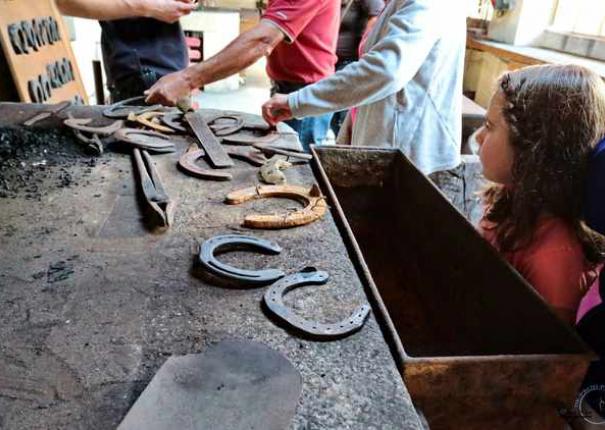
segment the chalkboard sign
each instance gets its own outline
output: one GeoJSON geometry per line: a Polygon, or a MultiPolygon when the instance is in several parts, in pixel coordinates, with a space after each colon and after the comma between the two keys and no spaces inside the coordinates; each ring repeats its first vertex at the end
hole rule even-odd
{"type": "Polygon", "coordinates": [[[72,52],[68,34],[65,28],[63,20],[52,0],[0,0],[0,40],[5,60],[11,73],[16,91],[21,101],[26,102],[50,104],[68,100],[81,104],[87,103],[86,93],[72,52]]]}

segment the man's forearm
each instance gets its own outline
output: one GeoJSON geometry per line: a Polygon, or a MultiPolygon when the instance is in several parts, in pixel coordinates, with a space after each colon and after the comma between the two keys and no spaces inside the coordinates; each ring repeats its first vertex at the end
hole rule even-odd
{"type": "Polygon", "coordinates": [[[262,22],[254,28],[244,33],[239,36],[219,53],[204,62],[191,66],[186,71],[186,75],[192,88],[198,88],[204,85],[227,77],[239,72],[254,63],[263,56],[268,56],[276,45],[283,40],[284,36],[282,32],[276,27],[268,23],[262,22]]]}
{"type": "Polygon", "coordinates": [[[147,13],[144,3],[137,0],[56,0],[57,6],[62,14],[72,16],[102,20],[110,20],[140,16],[145,16],[147,13]]]}

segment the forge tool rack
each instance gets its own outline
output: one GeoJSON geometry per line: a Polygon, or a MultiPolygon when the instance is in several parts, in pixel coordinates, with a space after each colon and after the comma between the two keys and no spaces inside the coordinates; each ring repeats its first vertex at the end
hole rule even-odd
{"type": "Polygon", "coordinates": [[[340,147],[314,147],[315,171],[329,197],[335,219],[366,289],[414,404],[424,415],[432,429],[562,429],[565,423],[558,415],[559,409],[571,409],[588,364],[593,355],[572,329],[556,317],[531,287],[505,262],[437,188],[398,150],[340,147]]]}

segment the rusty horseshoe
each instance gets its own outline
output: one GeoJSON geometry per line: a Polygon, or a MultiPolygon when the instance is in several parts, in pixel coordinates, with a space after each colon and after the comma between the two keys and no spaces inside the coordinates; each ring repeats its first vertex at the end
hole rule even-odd
{"type": "Polygon", "coordinates": [[[260,185],[235,191],[228,194],[225,201],[228,204],[238,204],[257,199],[277,197],[286,198],[303,203],[305,207],[301,209],[280,214],[253,214],[247,215],[244,219],[243,226],[254,228],[277,229],[294,227],[308,224],[321,218],[326,213],[327,205],[324,197],[316,184],[309,189],[303,186],[289,185],[260,185]]]}
{"type": "Polygon", "coordinates": [[[308,285],[322,285],[328,282],[329,276],[327,272],[318,271],[314,268],[306,268],[302,271],[288,276],[274,283],[266,292],[263,298],[266,306],[276,317],[298,331],[313,338],[320,340],[330,340],[345,337],[359,330],[364,324],[370,312],[369,304],[364,304],[356,308],[349,317],[339,322],[326,324],[307,320],[297,315],[288,307],[284,303],[283,299],[284,295],[296,288],[308,285]]]}

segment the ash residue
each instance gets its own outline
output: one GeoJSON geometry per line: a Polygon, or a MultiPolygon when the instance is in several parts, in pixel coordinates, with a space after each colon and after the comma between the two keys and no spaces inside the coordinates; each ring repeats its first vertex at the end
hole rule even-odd
{"type": "Polygon", "coordinates": [[[21,196],[32,199],[39,199],[50,189],[79,185],[80,181],[91,172],[91,168],[95,166],[97,161],[86,154],[84,149],[69,130],[51,129],[28,129],[21,127],[5,127],[0,129],[0,198],[13,198],[21,196]]]}

